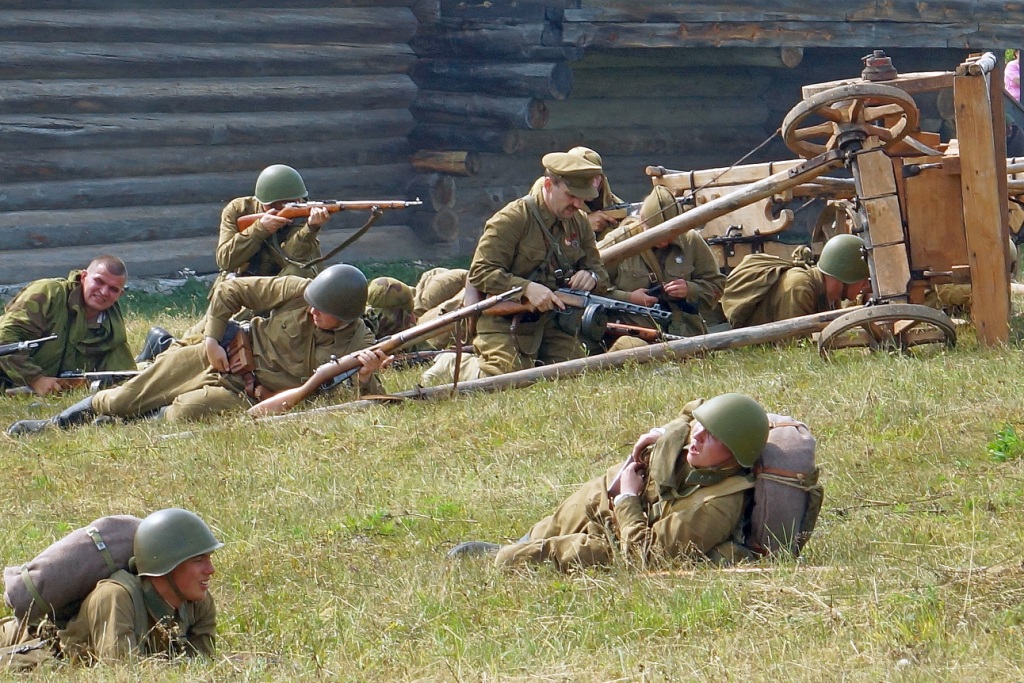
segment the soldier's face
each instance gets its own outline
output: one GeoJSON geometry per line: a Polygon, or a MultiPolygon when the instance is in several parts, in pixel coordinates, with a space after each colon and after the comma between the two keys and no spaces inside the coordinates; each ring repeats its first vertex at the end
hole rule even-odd
{"type": "Polygon", "coordinates": [[[691,431],[689,447],[687,453],[687,461],[692,467],[697,468],[719,467],[733,460],[733,454],[727,446],[711,434],[699,421],[695,421],[691,431]]]}
{"type": "Polygon", "coordinates": [[[564,182],[555,180],[549,177],[545,177],[546,202],[550,211],[559,219],[567,219],[585,207],[585,200],[570,194],[564,182]]]}
{"type": "Polygon", "coordinates": [[[98,312],[105,311],[114,305],[123,293],[126,277],[112,275],[104,264],[92,264],[81,277],[84,302],[88,308],[98,312]]]}
{"type": "Polygon", "coordinates": [[[187,601],[198,602],[204,599],[208,591],[211,578],[215,572],[211,554],[207,553],[186,560],[177,566],[169,575],[170,579],[178,589],[187,601]]]}
{"type": "Polygon", "coordinates": [[[324,312],[314,307],[310,307],[310,314],[316,327],[323,330],[329,331],[339,329],[343,326],[344,322],[339,318],[324,312]]]}

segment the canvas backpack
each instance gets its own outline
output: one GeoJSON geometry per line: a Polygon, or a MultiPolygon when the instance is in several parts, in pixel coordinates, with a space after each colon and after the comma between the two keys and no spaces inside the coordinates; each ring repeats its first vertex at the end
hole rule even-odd
{"type": "Polygon", "coordinates": [[[786,272],[793,268],[807,268],[808,264],[769,254],[751,254],[743,258],[738,266],[729,273],[725,287],[727,295],[723,297],[722,306],[730,324],[734,329],[745,326],[762,300],[778,282],[786,272]]]}
{"type": "Polygon", "coordinates": [[[127,570],[133,551],[135,534],[142,520],[131,515],[114,515],[97,519],[87,526],[77,529],[51,545],[26,564],[4,568],[5,601],[13,610],[17,618],[30,625],[36,625],[46,616],[61,629],[76,614],[81,603],[100,580],[110,578],[119,570],[127,570]]]}
{"type": "Polygon", "coordinates": [[[765,556],[783,551],[797,557],[809,538],[816,524],[823,500],[823,488],[819,482],[819,469],[815,463],[816,441],[806,424],[787,416],[769,413],[770,428],[768,441],[753,471],[755,479],[745,546],[758,555],[765,556]]]}

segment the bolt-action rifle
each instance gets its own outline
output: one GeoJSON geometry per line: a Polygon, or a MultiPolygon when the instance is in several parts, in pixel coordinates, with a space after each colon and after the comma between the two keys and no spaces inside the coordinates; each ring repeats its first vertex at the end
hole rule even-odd
{"type": "MultiPolygon", "coordinates": [[[[345,201],[333,200],[311,201],[287,203],[275,215],[289,219],[304,217],[308,217],[313,209],[322,207],[333,213],[344,211],[367,211],[376,212],[388,209],[402,209],[422,205],[422,201],[417,200],[363,200],[345,201]]],[[[247,229],[265,215],[264,213],[241,215],[237,220],[237,226],[240,231],[247,229]]]]}
{"type": "MultiPolygon", "coordinates": [[[[321,365],[305,383],[297,387],[283,391],[254,405],[249,409],[248,414],[255,418],[263,417],[283,413],[315,393],[323,386],[344,373],[359,369],[361,365],[354,352],[341,358],[333,359],[321,365]]],[[[440,329],[483,311],[521,292],[522,287],[516,287],[506,292],[463,307],[380,340],[367,348],[388,354],[432,336],[440,329]]]]}
{"type": "Polygon", "coordinates": [[[125,382],[139,374],[139,370],[126,370],[124,371],[66,371],[59,374],[57,378],[64,389],[87,387],[91,389],[106,388],[125,382]]]}
{"type": "Polygon", "coordinates": [[[51,335],[46,337],[35,339],[9,343],[0,345],[0,357],[13,354],[27,350],[35,350],[43,343],[58,339],[57,335],[51,335]]]}

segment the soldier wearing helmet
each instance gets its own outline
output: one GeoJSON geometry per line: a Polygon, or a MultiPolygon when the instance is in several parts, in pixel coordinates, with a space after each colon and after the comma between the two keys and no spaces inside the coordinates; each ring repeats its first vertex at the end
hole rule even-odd
{"type": "Polygon", "coordinates": [[[732,327],[736,328],[762,324],[825,311],[836,307],[844,300],[854,301],[869,288],[869,269],[864,255],[865,243],[861,238],[848,234],[839,234],[828,240],[823,248],[816,266],[766,254],[750,254],[728,275],[721,301],[722,307],[732,327]]]}
{"type": "Polygon", "coordinates": [[[354,387],[374,393],[382,391],[374,373],[390,359],[380,352],[367,349],[375,340],[361,318],[366,303],[367,283],[362,272],[347,263],[329,266],[312,280],[296,276],[237,278],[223,281],[213,289],[205,321],[205,335],[174,346],[158,356],[152,365],[123,385],[98,392],[48,420],[22,420],[8,428],[9,435],[37,432],[50,426],[65,428],[81,424],[98,415],[123,418],[156,417],[174,421],[196,419],[216,413],[242,410],[277,393],[300,385],[321,365],[333,358],[355,353],[363,367],[350,379],[354,387]],[[230,320],[243,306],[271,311],[266,318],[256,317],[243,326],[230,320]]]}
{"type": "Polygon", "coordinates": [[[215,653],[216,608],[208,587],[214,572],[212,554],[222,546],[205,522],[190,511],[173,508],[154,512],[142,521],[135,536],[133,562],[136,573],[120,572],[110,579],[100,581],[84,601],[77,615],[58,634],[63,655],[72,661],[97,662],[123,660],[133,656],[211,656],[215,653]],[[146,624],[136,623],[140,614],[145,614],[146,624]],[[136,603],[140,600],[144,603],[141,611],[136,603]]]}
{"type": "Polygon", "coordinates": [[[754,487],[750,473],[767,442],[770,426],[767,413],[754,399],[742,394],[726,393],[706,401],[699,399],[686,404],[680,417],[639,437],[625,463],[613,465],[602,475],[583,485],[515,544],[502,547],[475,541],[456,546],[449,556],[495,553],[498,567],[553,562],[561,571],[582,566],[610,564],[617,552],[625,552],[631,559],[644,563],[661,558],[709,559],[716,562],[730,562],[742,556],[733,540],[740,531],[748,491],[754,487]]]}
{"type": "MultiPolygon", "coordinates": [[[[708,331],[702,314],[713,310],[721,296],[725,282],[714,254],[697,231],[689,231],[629,257],[608,269],[611,285],[609,289],[610,297],[647,307],[660,304],[672,311],[673,317],[665,332],[683,337],[704,334],[708,331]]],[[[638,218],[627,218],[614,232],[635,230],[634,224],[642,224],[641,229],[650,229],[681,213],[681,207],[667,187],[657,186],[644,201],[638,218]]],[[[621,315],[617,322],[650,328],[656,326],[650,319],[634,315],[621,315]]],[[[612,349],[624,348],[624,341],[640,342],[634,338],[623,338],[612,349]]]]}

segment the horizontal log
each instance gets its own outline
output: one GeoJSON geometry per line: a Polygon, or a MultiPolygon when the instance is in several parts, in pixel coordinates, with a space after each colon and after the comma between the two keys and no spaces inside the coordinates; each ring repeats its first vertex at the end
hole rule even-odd
{"type": "Polygon", "coordinates": [[[441,5],[443,16],[449,21],[470,21],[479,25],[487,22],[506,23],[542,22],[551,10],[561,10],[567,7],[576,7],[578,0],[517,0],[513,2],[467,2],[463,0],[442,0],[441,5]]]}
{"type": "Polygon", "coordinates": [[[471,62],[446,59],[420,59],[409,73],[420,88],[428,90],[469,93],[482,93],[515,97],[527,97],[545,99],[565,99],[572,89],[572,70],[566,62],[544,63],[513,63],[471,62]]]}
{"type": "Polygon", "coordinates": [[[573,98],[565,102],[553,101],[547,103],[549,117],[546,128],[553,129],[596,127],[607,126],[610,121],[635,121],[649,127],[656,126],[677,127],[718,125],[723,127],[740,126],[763,126],[768,123],[768,113],[745,98],[709,98],[661,96],[642,100],[591,98],[573,98]]]}
{"type": "Polygon", "coordinates": [[[519,139],[516,130],[491,130],[475,127],[440,124],[419,124],[409,133],[409,139],[412,145],[417,148],[458,150],[462,149],[477,152],[500,152],[511,154],[519,150],[519,139]]]}
{"type": "Polygon", "coordinates": [[[721,67],[736,66],[778,68],[787,68],[782,48],[745,47],[726,50],[714,50],[676,46],[669,48],[617,48],[613,50],[588,49],[582,59],[572,63],[575,79],[582,78],[585,71],[613,68],[618,69],[635,69],[685,67],[721,67]]]}
{"type": "Polygon", "coordinates": [[[450,208],[442,208],[435,211],[414,211],[407,219],[407,223],[421,240],[427,243],[451,243],[457,241],[459,233],[459,220],[457,214],[450,208]]]}
{"type": "Polygon", "coordinates": [[[91,81],[72,80],[33,81],[5,81],[0,110],[5,114],[32,113],[145,113],[160,112],[177,113],[225,111],[349,110],[398,108],[408,106],[416,96],[416,86],[406,74],[381,74],[369,78],[361,76],[343,76],[303,78],[285,77],[189,80],[153,79],[91,81]]]}
{"type": "Polygon", "coordinates": [[[578,59],[582,53],[580,49],[564,44],[560,33],[552,34],[550,28],[539,23],[533,24],[494,26],[485,26],[460,30],[441,27],[422,27],[408,43],[418,56],[429,58],[484,60],[490,59],[507,60],[557,61],[578,59]]]}
{"type": "Polygon", "coordinates": [[[450,208],[454,206],[456,201],[456,182],[452,176],[438,173],[415,173],[405,187],[405,197],[419,199],[424,202],[423,208],[436,211],[442,208],[450,208]]]}
{"type": "Polygon", "coordinates": [[[466,176],[474,175],[479,172],[479,158],[474,152],[458,151],[448,151],[418,150],[411,158],[411,164],[416,171],[427,172],[437,172],[451,175],[466,176]]]}
{"type": "Polygon", "coordinates": [[[714,67],[697,70],[683,70],[673,67],[661,67],[656,61],[639,71],[635,68],[592,70],[581,71],[573,86],[573,98],[641,98],[670,96],[683,93],[688,97],[739,97],[754,98],[759,97],[772,85],[771,72],[767,69],[741,69],[722,67],[714,67]]]}
{"type": "Polygon", "coordinates": [[[0,166],[0,183],[153,176],[209,172],[243,171],[260,168],[276,163],[284,163],[297,168],[388,164],[404,162],[413,151],[405,137],[379,139],[329,139],[322,142],[306,141],[244,145],[175,146],[79,150],[73,149],[51,149],[20,151],[7,157],[7,162],[0,166]]]}
{"type": "Polygon", "coordinates": [[[593,146],[603,155],[650,155],[654,158],[668,158],[683,154],[711,154],[716,152],[734,157],[736,151],[753,149],[769,136],[761,126],[693,126],[679,127],[655,126],[643,126],[613,127],[609,126],[556,129],[548,128],[536,131],[516,131],[517,149],[523,153],[542,154],[552,150],[567,149],[580,145],[593,146]]]}
{"type": "MultiPolygon", "coordinates": [[[[539,381],[566,379],[601,370],[617,369],[634,364],[643,364],[658,361],[677,361],[715,351],[720,351],[810,336],[823,329],[828,323],[853,309],[840,309],[767,324],[691,337],[674,341],[595,355],[474,380],[425,388],[421,387],[391,395],[403,398],[436,399],[449,398],[456,394],[468,394],[526,387],[539,381]]],[[[262,418],[259,422],[274,422],[368,408],[381,405],[378,401],[358,400],[336,405],[262,418]]]]}
{"type": "Polygon", "coordinates": [[[417,58],[406,44],[373,45],[301,45],[158,43],[39,43],[5,42],[0,55],[0,78],[21,80],[34,79],[175,78],[224,77],[315,76],[361,75],[407,73],[417,58]]]}
{"type": "Polygon", "coordinates": [[[416,96],[411,108],[418,121],[433,123],[460,123],[468,121],[469,117],[503,123],[512,127],[532,129],[544,127],[548,119],[548,109],[543,101],[530,98],[519,98],[464,94],[456,94],[438,91],[429,91],[421,90],[416,96]]]}
{"type": "MultiPolygon", "coordinates": [[[[245,172],[219,173],[200,173],[185,175],[69,181],[19,183],[0,186],[0,212],[129,206],[149,206],[221,201],[249,193],[259,168],[245,172]]],[[[318,199],[342,199],[363,196],[376,196],[388,194],[403,186],[411,170],[407,163],[376,166],[359,166],[344,168],[302,168],[302,175],[311,197],[318,199]]]]}
{"type": "Polygon", "coordinates": [[[0,151],[60,148],[74,149],[190,145],[236,145],[283,142],[298,139],[338,139],[378,138],[404,135],[413,128],[413,117],[406,108],[359,111],[309,111],[261,113],[242,112],[185,114],[155,114],[40,116],[0,116],[0,151]]]}
{"type": "Polygon", "coordinates": [[[0,34],[26,42],[67,42],[71,36],[86,38],[91,42],[162,43],[202,42],[275,44],[290,43],[304,44],[314,35],[319,43],[362,44],[408,43],[416,31],[419,22],[408,7],[318,7],[295,9],[254,8],[250,6],[226,12],[221,9],[197,9],[185,12],[178,9],[88,10],[62,11],[32,10],[0,11],[0,34]]]}
{"type": "MultiPolygon", "coordinates": [[[[250,0],[145,0],[145,7],[149,9],[178,10],[252,8],[254,3],[250,0]]],[[[141,4],[138,0],[74,0],[74,9],[79,10],[126,9],[135,11],[139,9],[141,4]]],[[[407,7],[414,8],[425,0],[331,0],[330,5],[334,7],[407,7]]],[[[68,10],[68,0],[4,0],[4,8],[9,9],[31,9],[68,10]]],[[[323,0],[274,0],[274,9],[308,9],[324,6],[323,0]]],[[[433,0],[434,4],[438,5],[438,0],[433,0]]]]}
{"type": "Polygon", "coordinates": [[[968,23],[950,24],[923,24],[888,22],[848,22],[814,21],[802,22],[762,21],[725,23],[712,21],[705,23],[566,23],[563,29],[563,40],[568,44],[583,48],[745,47],[790,47],[797,46],[864,47],[885,48],[889,46],[912,47],[1010,47],[1015,29],[1018,33],[1024,26],[980,25],[968,23]]]}

